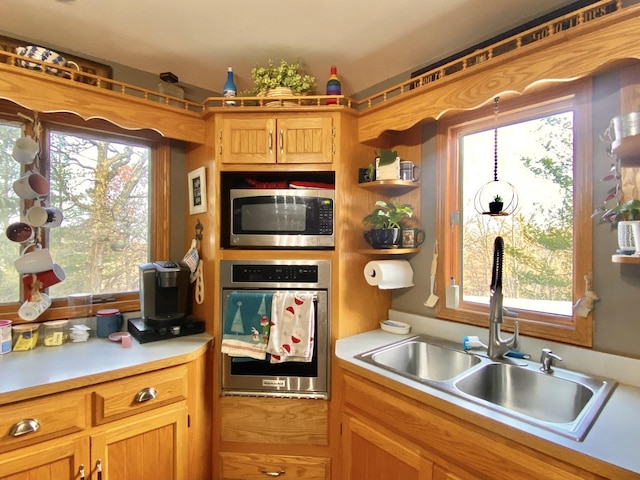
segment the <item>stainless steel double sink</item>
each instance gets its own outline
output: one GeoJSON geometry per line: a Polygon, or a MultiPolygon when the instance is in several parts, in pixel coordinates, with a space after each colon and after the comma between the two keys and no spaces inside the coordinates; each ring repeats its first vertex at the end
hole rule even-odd
{"type": "Polygon", "coordinates": [[[541,364],[527,360],[508,358],[498,360],[490,359],[485,354],[466,352],[457,344],[425,335],[419,335],[355,356],[361,360],[420,383],[451,394],[516,419],[578,441],[583,440],[615,387],[616,382],[558,368],[549,374],[540,370],[541,364]]]}

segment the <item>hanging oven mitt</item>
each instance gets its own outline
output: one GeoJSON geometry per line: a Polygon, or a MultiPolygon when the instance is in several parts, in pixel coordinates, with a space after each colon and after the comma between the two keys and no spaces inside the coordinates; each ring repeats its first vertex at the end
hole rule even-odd
{"type": "Polygon", "coordinates": [[[198,266],[200,262],[199,254],[197,248],[197,243],[195,239],[193,239],[190,248],[183,258],[183,262],[189,267],[191,273],[190,276],[190,282],[193,283],[196,279],[196,273],[198,266]]]}

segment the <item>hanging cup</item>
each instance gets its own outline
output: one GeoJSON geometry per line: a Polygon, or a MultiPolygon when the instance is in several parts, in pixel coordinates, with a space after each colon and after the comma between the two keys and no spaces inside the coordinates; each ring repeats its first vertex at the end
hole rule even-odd
{"type": "Polygon", "coordinates": [[[30,225],[24,222],[14,222],[7,226],[5,233],[8,239],[13,242],[19,243],[23,243],[28,242],[33,240],[35,236],[35,229],[30,225]]]}
{"type": "Polygon", "coordinates": [[[29,172],[13,183],[13,190],[18,196],[26,200],[31,200],[48,195],[49,193],[49,184],[46,178],[42,175],[36,172],[29,172]]]}
{"type": "Polygon", "coordinates": [[[16,140],[12,153],[12,157],[19,163],[24,165],[31,164],[34,160],[39,151],[39,146],[37,142],[29,136],[25,136],[16,140]]]}

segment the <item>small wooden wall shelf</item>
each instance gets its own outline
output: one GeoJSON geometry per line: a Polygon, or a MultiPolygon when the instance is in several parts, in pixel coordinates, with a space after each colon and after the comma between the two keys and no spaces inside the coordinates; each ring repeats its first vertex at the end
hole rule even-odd
{"type": "Polygon", "coordinates": [[[419,182],[404,180],[375,180],[375,181],[359,183],[358,186],[365,189],[387,196],[398,196],[414,190],[420,186],[419,182]]]}
{"type": "Polygon", "coordinates": [[[631,264],[640,264],[640,256],[624,255],[614,255],[616,254],[612,255],[612,263],[631,264]]]}
{"type": "Polygon", "coordinates": [[[386,249],[375,249],[371,248],[369,249],[360,249],[359,253],[370,255],[401,255],[415,253],[419,252],[421,248],[408,248],[386,249]]]}

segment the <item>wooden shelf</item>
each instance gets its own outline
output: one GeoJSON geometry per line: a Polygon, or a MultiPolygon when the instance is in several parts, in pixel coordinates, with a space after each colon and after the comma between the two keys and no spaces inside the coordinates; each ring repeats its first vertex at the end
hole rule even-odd
{"type": "Polygon", "coordinates": [[[357,251],[360,253],[370,255],[399,255],[415,253],[419,252],[421,248],[407,248],[385,249],[376,249],[371,248],[367,249],[361,249],[357,251]]]}
{"type": "Polygon", "coordinates": [[[618,255],[614,254],[613,256],[612,254],[612,263],[631,264],[640,264],[640,256],[628,255],[618,255]]]}
{"type": "Polygon", "coordinates": [[[358,183],[359,187],[381,194],[392,196],[398,196],[404,194],[417,188],[421,185],[419,182],[404,180],[376,180],[370,182],[358,183]]]}

